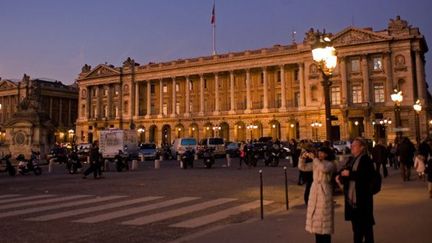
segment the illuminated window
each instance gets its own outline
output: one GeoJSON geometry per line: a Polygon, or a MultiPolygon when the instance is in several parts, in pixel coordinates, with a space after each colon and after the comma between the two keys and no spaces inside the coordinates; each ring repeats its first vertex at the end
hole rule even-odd
{"type": "Polygon", "coordinates": [[[385,102],[384,85],[382,84],[375,84],[374,87],[374,99],[375,103],[381,103],[385,102]]]}
{"type": "Polygon", "coordinates": [[[359,72],[360,70],[360,60],[358,59],[354,59],[352,60],[351,61],[351,72],[359,72]]]}
{"type": "Polygon", "coordinates": [[[355,103],[362,103],[362,89],[360,85],[355,85],[353,86],[352,87],[352,102],[355,103]]]}
{"type": "Polygon", "coordinates": [[[376,57],[374,58],[373,59],[373,70],[376,71],[382,71],[382,61],[381,57],[376,57]]]}
{"type": "Polygon", "coordinates": [[[334,86],[336,87],[331,87],[331,103],[332,105],[336,105],[341,104],[341,96],[340,87],[334,86]]]}

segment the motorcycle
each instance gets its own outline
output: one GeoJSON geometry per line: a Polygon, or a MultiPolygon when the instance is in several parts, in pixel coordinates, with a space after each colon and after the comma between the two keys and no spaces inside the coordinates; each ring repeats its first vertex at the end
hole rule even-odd
{"type": "Polygon", "coordinates": [[[181,154],[180,158],[183,165],[183,169],[187,169],[188,165],[189,166],[192,168],[193,168],[194,156],[194,151],[190,149],[188,149],[182,154],[181,154]]]}
{"type": "Polygon", "coordinates": [[[38,154],[37,152],[33,152],[32,150],[32,154],[30,159],[28,160],[26,160],[23,154],[18,155],[16,159],[18,161],[18,173],[20,173],[22,175],[26,175],[32,172],[36,175],[41,175],[42,171],[42,170],[39,166],[39,159],[37,158],[38,154]]]}
{"type": "Polygon", "coordinates": [[[279,165],[279,162],[281,151],[280,147],[276,144],[272,144],[274,145],[268,147],[266,152],[265,159],[265,166],[269,166],[276,167],[279,165]]]}
{"type": "Polygon", "coordinates": [[[122,172],[124,170],[128,171],[129,170],[128,155],[124,153],[120,150],[118,154],[115,156],[114,160],[116,165],[116,169],[118,172],[122,172]]]}
{"type": "Polygon", "coordinates": [[[5,162],[5,167],[4,172],[8,172],[8,175],[11,176],[15,176],[16,174],[16,170],[14,166],[13,167],[10,161],[11,155],[9,154],[7,155],[6,155],[0,160],[0,164],[1,163],[5,162]]]}
{"type": "Polygon", "coordinates": [[[74,174],[77,173],[78,170],[82,168],[82,165],[80,161],[78,156],[77,151],[72,151],[68,156],[67,165],[67,169],[70,174],[74,174]]]}
{"type": "Polygon", "coordinates": [[[208,147],[203,150],[202,155],[203,162],[206,168],[211,168],[215,162],[214,149],[208,147]]]}
{"type": "Polygon", "coordinates": [[[257,165],[257,164],[259,156],[259,151],[257,151],[252,144],[247,144],[245,148],[245,162],[250,168],[251,166],[256,167],[257,165]]]}

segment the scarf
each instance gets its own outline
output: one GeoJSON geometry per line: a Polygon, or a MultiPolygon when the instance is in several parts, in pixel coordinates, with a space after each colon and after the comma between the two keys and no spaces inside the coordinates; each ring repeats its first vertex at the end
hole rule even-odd
{"type": "MultiPolygon", "coordinates": [[[[349,182],[348,197],[348,201],[353,208],[356,208],[356,188],[356,184],[355,180],[350,180],[349,182]]],[[[355,158],[351,168],[351,171],[357,171],[360,159],[361,158],[363,154],[361,154],[355,158]]]]}

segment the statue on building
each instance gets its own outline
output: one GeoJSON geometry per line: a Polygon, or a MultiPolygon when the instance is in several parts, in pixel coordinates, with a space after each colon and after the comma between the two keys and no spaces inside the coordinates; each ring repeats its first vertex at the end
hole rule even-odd
{"type": "Polygon", "coordinates": [[[85,73],[86,73],[90,72],[91,68],[91,66],[87,64],[86,64],[82,67],[82,71],[80,72],[85,73]]]}
{"type": "Polygon", "coordinates": [[[34,81],[30,80],[30,77],[24,74],[24,76],[23,80],[27,80],[25,81],[28,82],[28,94],[18,105],[18,110],[22,111],[31,109],[35,111],[38,111],[40,107],[40,95],[41,97],[40,91],[40,87],[38,82],[33,80],[34,81]]]}
{"type": "Polygon", "coordinates": [[[389,25],[388,26],[388,30],[390,35],[409,35],[411,26],[410,26],[406,20],[402,20],[399,15],[398,17],[397,15],[396,19],[390,19],[389,25]]]}

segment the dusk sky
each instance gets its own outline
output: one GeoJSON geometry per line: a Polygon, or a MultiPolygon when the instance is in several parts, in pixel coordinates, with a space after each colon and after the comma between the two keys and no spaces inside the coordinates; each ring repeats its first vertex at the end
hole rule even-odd
{"type": "MultiPolygon", "coordinates": [[[[49,0],[0,0],[0,77],[10,79],[21,79],[25,72],[33,78],[44,77],[59,80],[68,84],[73,83],[85,63],[93,67],[104,62],[118,66],[129,56],[141,64],[210,55],[212,51],[212,28],[210,22],[213,0],[75,0],[71,1],[49,0]]],[[[216,0],[216,48],[218,53],[223,53],[268,47],[278,44],[286,45],[292,42],[291,31],[297,31],[296,41],[301,42],[306,31],[312,27],[336,33],[351,25],[358,27],[371,27],[375,30],[387,29],[389,20],[399,15],[413,26],[418,27],[432,48],[432,0],[330,0],[326,1],[312,0],[216,0]]],[[[432,84],[432,50],[426,56],[427,81],[432,84]]]]}

